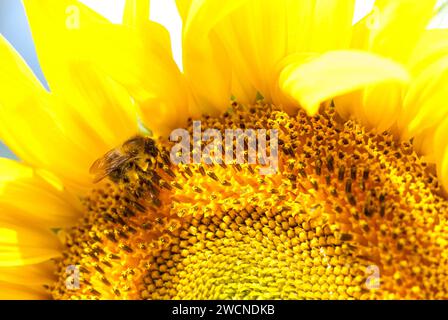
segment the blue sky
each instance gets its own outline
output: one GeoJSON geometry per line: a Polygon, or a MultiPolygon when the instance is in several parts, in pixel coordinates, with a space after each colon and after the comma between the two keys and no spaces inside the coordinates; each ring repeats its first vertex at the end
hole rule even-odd
{"type": "MultiPolygon", "coordinates": [[[[25,59],[41,81],[44,81],[44,77],[40,69],[34,49],[31,36],[21,2],[17,0],[0,0],[0,33],[9,40],[25,59]]],[[[0,156],[13,158],[13,156],[11,152],[0,142],[0,156]]]]}

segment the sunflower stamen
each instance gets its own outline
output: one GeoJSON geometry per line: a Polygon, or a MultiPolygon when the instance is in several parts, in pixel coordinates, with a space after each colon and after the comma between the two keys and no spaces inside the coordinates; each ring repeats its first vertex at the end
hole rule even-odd
{"type": "MultiPolygon", "coordinates": [[[[447,203],[440,195],[440,188],[430,169],[414,154],[411,143],[397,144],[389,132],[380,134],[368,133],[354,121],[343,123],[337,120],[332,106],[326,107],[319,116],[309,117],[302,110],[292,117],[275,106],[258,104],[248,107],[233,103],[231,111],[218,118],[206,116],[201,119],[203,128],[213,128],[222,132],[226,129],[277,129],[279,150],[278,173],[264,176],[259,175],[260,164],[252,163],[238,164],[172,164],[168,154],[172,143],[163,137],[156,141],[147,137],[134,138],[124,144],[135,155],[118,170],[113,171],[84,200],[86,215],[76,226],[63,232],[66,248],[63,257],[57,261],[59,281],[48,287],[55,298],[160,299],[235,299],[400,298],[434,298],[447,297],[446,272],[448,245],[447,203]],[[77,290],[69,290],[65,285],[67,265],[80,265],[81,287],[77,290]],[[373,267],[380,269],[380,288],[368,287],[369,270],[373,267]]],[[[193,133],[193,121],[189,121],[188,132],[193,133]]]]}

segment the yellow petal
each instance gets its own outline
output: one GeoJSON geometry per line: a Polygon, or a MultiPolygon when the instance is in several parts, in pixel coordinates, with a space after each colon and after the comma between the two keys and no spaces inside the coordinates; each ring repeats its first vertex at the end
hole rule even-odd
{"type": "Polygon", "coordinates": [[[161,26],[148,20],[149,8],[149,1],[139,0],[128,1],[124,18],[125,25],[113,25],[85,6],[74,0],[45,0],[43,1],[25,1],[25,6],[29,17],[38,55],[52,91],[68,97],[71,101],[75,101],[81,116],[96,124],[95,128],[108,143],[115,147],[137,132],[137,117],[130,95],[139,107],[140,117],[149,128],[157,134],[165,133],[187,121],[189,115],[185,87],[182,76],[172,57],[169,33],[161,26]],[[118,135],[116,140],[113,134],[118,135]]]}
{"type": "Polygon", "coordinates": [[[448,119],[444,119],[440,124],[436,130],[434,135],[433,144],[434,156],[437,167],[438,178],[442,183],[445,190],[448,190],[448,145],[447,141],[448,131],[448,119]]]}
{"type": "Polygon", "coordinates": [[[192,0],[176,0],[176,3],[179,14],[182,20],[185,22],[186,19],[188,14],[190,3],[191,5],[192,0]]]}
{"type": "Polygon", "coordinates": [[[7,220],[14,221],[21,220],[33,225],[36,225],[48,228],[65,227],[72,225],[80,216],[80,204],[77,199],[62,187],[58,189],[43,178],[37,174],[36,170],[12,160],[0,158],[0,209],[2,213],[0,220],[7,220]]]}
{"type": "Polygon", "coordinates": [[[41,263],[60,255],[61,246],[59,241],[55,235],[50,230],[36,226],[25,224],[23,220],[17,219],[17,221],[0,221],[0,267],[9,267],[41,263]]]}
{"type": "Polygon", "coordinates": [[[413,75],[413,79],[404,100],[404,105],[403,110],[398,120],[398,125],[402,139],[407,139],[414,138],[414,145],[419,152],[429,158],[434,155],[433,143],[434,135],[438,127],[448,114],[448,109],[445,102],[447,97],[448,63],[448,29],[432,29],[426,30],[419,42],[412,55],[409,63],[409,67],[413,75]]]}
{"type": "Polygon", "coordinates": [[[19,285],[31,286],[41,286],[47,284],[51,284],[55,279],[54,273],[56,265],[53,261],[48,261],[43,263],[12,267],[0,267],[0,283],[7,283],[19,285]]]}
{"type": "Polygon", "coordinates": [[[107,20],[83,4],[75,0],[62,0],[58,1],[52,0],[35,1],[31,0],[24,0],[23,2],[30,25],[40,64],[51,90],[66,95],[76,90],[75,86],[71,86],[70,63],[76,56],[76,47],[80,45],[79,40],[75,38],[79,30],[100,24],[110,24],[107,20]]]}
{"type": "Polygon", "coordinates": [[[409,65],[413,73],[418,76],[426,67],[430,65],[434,62],[448,55],[448,29],[431,29],[424,32],[412,54],[409,65]]]}
{"type": "MultiPolygon", "coordinates": [[[[355,4],[356,1],[350,0],[319,0],[315,2],[312,19],[310,51],[315,52],[324,52],[329,50],[346,49],[349,47],[351,39],[352,24],[355,4]]],[[[296,28],[300,28],[300,26],[296,24],[296,28]]]]}
{"type": "MultiPolygon", "coordinates": [[[[414,150],[425,159],[426,162],[435,163],[436,160],[434,146],[434,140],[435,134],[438,130],[438,126],[435,126],[422,130],[419,134],[412,138],[414,150]]],[[[403,132],[400,130],[402,140],[409,140],[407,136],[403,136],[403,132]]]]}
{"type": "MultiPolygon", "coordinates": [[[[187,51],[185,64],[193,64],[190,60],[197,59],[197,64],[185,69],[187,77],[193,73],[193,81],[199,83],[192,89],[204,91],[202,96],[205,103],[226,108],[229,88],[238,101],[245,103],[253,103],[257,92],[261,93],[267,101],[271,101],[272,86],[275,85],[277,65],[282,59],[290,54],[301,52],[321,52],[349,47],[354,0],[327,0],[307,1],[285,0],[276,1],[264,0],[226,2],[239,6],[227,11],[224,16],[216,9],[209,14],[212,18],[202,22],[199,17],[194,24],[204,29],[203,34],[213,25],[207,44],[216,35],[220,41],[215,41],[215,49],[198,46],[197,35],[188,24],[191,19],[187,21],[187,31],[195,35],[195,51],[189,53],[189,43],[185,44],[187,51]],[[209,59],[206,64],[200,64],[204,59],[201,55],[208,56],[215,53],[215,59],[209,59]],[[211,97],[219,96],[220,100],[206,97],[208,91],[211,97]],[[216,79],[209,85],[205,79],[216,79]],[[223,69],[219,64],[225,65],[223,69]],[[214,22],[219,19],[219,23],[214,22]]],[[[188,7],[191,15],[195,2],[179,1],[178,5],[182,14],[188,7]]],[[[209,1],[210,8],[213,2],[209,1]]],[[[200,16],[201,11],[195,15],[200,16]]]]}
{"type": "Polygon", "coordinates": [[[374,52],[391,58],[397,61],[403,62],[407,62],[412,51],[429,22],[435,13],[435,8],[436,0],[396,0],[392,1],[388,0],[377,0],[372,15],[366,20],[370,32],[368,42],[368,49],[374,52]]]}
{"type": "Polygon", "coordinates": [[[363,50],[369,50],[369,42],[370,30],[373,17],[373,13],[369,13],[362,19],[354,24],[352,28],[352,36],[351,43],[350,47],[354,49],[363,50]]]}
{"type": "Polygon", "coordinates": [[[280,105],[288,112],[292,112],[296,111],[298,104],[297,100],[291,95],[285,94],[284,89],[282,86],[283,78],[288,76],[286,69],[291,67],[293,65],[298,66],[309,62],[319,57],[319,54],[306,52],[304,53],[295,53],[290,55],[283,59],[277,64],[276,69],[276,79],[271,85],[271,96],[272,100],[276,105],[280,105]]]}
{"type": "Polygon", "coordinates": [[[364,89],[360,89],[334,98],[333,101],[335,105],[339,115],[344,119],[355,119],[359,121],[359,119],[366,119],[365,112],[364,108],[362,106],[364,94],[364,89]]]}
{"type": "MultiPolygon", "coordinates": [[[[267,102],[271,100],[271,92],[272,76],[277,64],[286,54],[289,45],[291,46],[306,43],[303,37],[304,33],[290,35],[298,42],[288,44],[287,31],[286,25],[289,21],[291,30],[294,22],[302,22],[304,29],[307,23],[306,14],[310,12],[304,9],[303,1],[294,5],[297,13],[297,20],[287,18],[288,9],[285,1],[249,1],[227,16],[213,30],[222,42],[223,48],[228,54],[227,69],[233,71],[231,81],[226,89],[230,91],[240,103],[254,103],[257,92],[261,93],[267,102]]],[[[289,2],[291,6],[294,2],[289,2]]]]}
{"type": "Polygon", "coordinates": [[[32,286],[32,287],[24,285],[13,284],[8,282],[4,282],[0,281],[0,300],[47,300],[51,298],[49,294],[45,292],[44,288],[41,286],[32,286]]]}
{"type": "MultiPolygon", "coordinates": [[[[126,67],[125,62],[130,67],[121,71],[120,66],[110,73],[112,77],[116,79],[126,88],[136,100],[139,106],[139,114],[145,125],[157,135],[166,135],[174,128],[184,126],[188,118],[193,114],[189,106],[186,82],[172,56],[170,39],[168,31],[159,24],[150,21],[139,33],[140,37],[131,42],[132,37],[123,33],[122,41],[127,46],[134,46],[130,52],[131,54],[119,59],[125,61],[121,67],[126,67]]],[[[119,33],[115,32],[109,35],[115,39],[119,33]]],[[[111,65],[115,64],[114,59],[106,62],[111,65]]],[[[118,52],[125,53],[126,51],[118,49],[118,52]]]]}
{"type": "Polygon", "coordinates": [[[377,132],[384,132],[394,126],[402,110],[402,98],[406,88],[401,83],[394,81],[387,81],[377,85],[367,87],[364,91],[361,103],[358,107],[363,109],[363,117],[358,119],[368,128],[377,132]]]}
{"type": "MultiPolygon", "coordinates": [[[[172,56],[169,34],[165,28],[158,24],[145,19],[141,19],[138,25],[115,25],[103,23],[92,24],[80,29],[73,30],[64,36],[69,40],[66,45],[73,61],[68,61],[68,65],[75,65],[78,72],[72,72],[73,77],[72,81],[75,85],[77,92],[81,92],[86,97],[96,105],[105,106],[116,106],[119,112],[121,105],[127,113],[120,117],[116,116],[117,120],[112,126],[110,131],[120,135],[120,143],[130,136],[135,133],[137,124],[135,112],[133,106],[126,107],[131,101],[129,97],[137,104],[139,115],[147,127],[157,134],[165,134],[173,128],[184,125],[189,116],[188,102],[184,80],[172,56]],[[95,69],[86,73],[85,68],[79,67],[79,60],[89,62],[88,66],[93,65],[95,69]],[[108,85],[103,85],[101,75],[107,75],[108,85]],[[127,115],[132,116],[132,125],[126,125],[127,115]],[[110,97],[107,103],[102,103],[99,98],[110,97]],[[110,90],[102,91],[100,95],[94,93],[99,91],[98,87],[110,90]],[[92,78],[97,80],[90,91],[92,78]],[[121,95],[114,97],[111,93],[121,95]]],[[[98,112],[87,116],[93,121],[103,114],[98,112]]]]}
{"type": "Polygon", "coordinates": [[[98,50],[90,51],[91,46],[84,47],[81,55],[89,55],[105,73],[126,89],[139,106],[140,115],[143,119],[146,126],[158,134],[162,134],[185,123],[189,116],[186,91],[184,80],[171,54],[171,46],[168,31],[158,24],[148,21],[145,27],[136,32],[132,29],[121,26],[109,26],[105,28],[98,27],[92,30],[86,31],[81,38],[88,43],[96,44],[98,50]]]}
{"type": "MultiPolygon", "coordinates": [[[[369,50],[394,59],[410,66],[412,74],[421,78],[420,74],[430,58],[432,52],[439,51],[439,57],[441,52],[440,47],[443,36],[437,32],[428,32],[425,28],[434,13],[435,1],[428,1],[401,0],[397,1],[377,1],[373,12],[355,25],[353,35],[352,46],[360,49],[369,50]]],[[[406,139],[410,138],[407,126],[418,111],[412,109],[407,101],[402,108],[404,94],[403,89],[400,85],[392,83],[369,87],[363,94],[362,105],[365,111],[364,124],[379,131],[383,131],[391,128],[398,122],[399,133],[406,139]],[[377,106],[386,106],[381,108],[377,106]]],[[[427,150],[428,144],[420,144],[427,150]]],[[[419,141],[425,140],[420,137],[419,141]]],[[[415,89],[415,81],[413,81],[415,89]]]]}
{"type": "Polygon", "coordinates": [[[404,102],[404,106],[403,113],[400,120],[400,125],[403,131],[403,136],[406,138],[415,137],[422,134],[429,129],[436,126],[445,119],[448,114],[447,100],[448,96],[448,57],[444,57],[434,62],[421,71],[419,75],[412,81],[404,102]]]}
{"type": "MultiPolygon", "coordinates": [[[[92,38],[99,35],[93,32],[98,28],[113,28],[113,25],[90,9],[79,2],[74,0],[51,0],[37,1],[28,0],[24,3],[40,63],[52,93],[67,101],[76,108],[76,116],[86,121],[94,130],[100,134],[102,141],[111,147],[117,145],[137,132],[137,118],[135,108],[128,94],[106,77],[105,70],[100,70],[96,60],[92,58],[101,43],[100,39],[95,43],[92,38]],[[90,39],[83,36],[88,30],[90,34],[90,39]],[[90,54],[83,54],[83,51],[91,51],[90,54]]],[[[108,54],[113,55],[113,50],[108,54]]],[[[120,65],[120,60],[115,62],[120,65]]]]}
{"type": "Polygon", "coordinates": [[[191,0],[188,6],[188,13],[183,32],[185,37],[188,38],[194,35],[199,36],[199,40],[205,40],[204,38],[208,36],[213,27],[232,12],[243,5],[243,4],[249,0],[232,0],[224,2],[216,0],[191,0]]]}
{"type": "Polygon", "coordinates": [[[2,93],[0,97],[0,137],[14,152],[19,158],[35,167],[44,168],[57,174],[65,183],[78,190],[90,186],[92,179],[88,173],[88,169],[95,159],[114,146],[107,145],[93,128],[92,124],[81,118],[71,105],[66,104],[44,90],[25,63],[7,42],[4,38],[0,37],[0,83],[2,87],[2,93]]]}
{"type": "Polygon", "coordinates": [[[229,67],[228,55],[219,39],[212,29],[217,24],[228,15],[249,0],[230,0],[225,2],[216,0],[207,1],[203,0],[193,0],[187,5],[181,3],[182,10],[188,7],[183,30],[183,60],[184,72],[187,79],[194,94],[194,110],[191,110],[196,114],[204,112],[211,113],[216,113],[226,108],[229,104],[231,93],[231,83],[232,71],[229,67]]]}
{"type": "Polygon", "coordinates": [[[399,65],[390,60],[371,54],[359,51],[334,51],[322,55],[317,58],[304,62],[290,63],[281,73],[279,79],[280,88],[288,95],[298,102],[311,114],[315,114],[318,110],[321,103],[334,97],[357,90],[370,85],[391,81],[402,83],[406,83],[409,79],[407,72],[399,65]]]}

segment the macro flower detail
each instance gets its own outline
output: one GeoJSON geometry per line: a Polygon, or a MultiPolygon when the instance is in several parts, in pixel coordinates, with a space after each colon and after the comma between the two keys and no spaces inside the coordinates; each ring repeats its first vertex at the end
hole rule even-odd
{"type": "Polygon", "coordinates": [[[127,0],[122,24],[114,25],[75,0],[23,0],[49,90],[45,90],[5,38],[0,38],[0,81],[4,86],[0,95],[0,136],[22,161],[0,160],[0,298],[110,299],[448,299],[448,224],[446,130],[444,98],[447,45],[447,30],[425,30],[436,11],[436,1],[376,1],[375,10],[357,24],[351,25],[355,1],[330,1],[180,0],[176,3],[183,22],[184,72],[179,71],[171,56],[168,32],[148,19],[149,1],[127,0]],[[201,162],[172,162],[175,143],[169,135],[176,128],[194,137],[197,120],[204,130],[225,136],[226,132],[241,132],[242,138],[188,140],[187,157],[201,162]],[[262,132],[264,136],[252,150],[249,132],[262,132]],[[260,174],[266,164],[272,164],[275,156],[274,172],[260,174]]]}
{"type": "MultiPolygon", "coordinates": [[[[303,111],[293,118],[274,107],[262,104],[246,107],[236,105],[219,119],[207,117],[202,120],[209,127],[217,125],[219,129],[244,126],[263,127],[267,125],[279,130],[280,155],[279,160],[280,174],[262,176],[258,173],[259,165],[242,164],[172,165],[169,159],[169,142],[162,139],[156,144],[151,138],[136,138],[129,141],[140,154],[113,170],[107,187],[94,191],[86,200],[87,215],[83,221],[64,235],[67,250],[59,265],[60,281],[53,291],[56,298],[113,298],[117,297],[163,299],[208,299],[391,298],[442,297],[445,293],[445,264],[439,258],[446,250],[445,226],[437,220],[441,212],[446,212],[447,204],[437,193],[441,190],[426,164],[420,161],[409,144],[396,144],[390,134],[368,134],[355,122],[337,123],[332,107],[311,118],[303,111]],[[65,282],[66,266],[75,263],[81,267],[81,289],[77,291],[67,290],[65,282]],[[369,266],[381,266],[381,290],[368,290],[369,266]],[[419,274],[424,278],[431,274],[434,282],[416,281],[419,274]]],[[[115,161],[109,157],[100,161],[115,161]]]]}

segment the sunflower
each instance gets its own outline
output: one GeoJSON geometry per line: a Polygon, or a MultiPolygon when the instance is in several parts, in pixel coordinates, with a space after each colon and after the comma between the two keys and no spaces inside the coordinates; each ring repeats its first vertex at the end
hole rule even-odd
{"type": "MultiPolygon", "coordinates": [[[[228,0],[177,0],[183,23],[183,73],[172,59],[168,31],[149,19],[149,1],[127,0],[122,24],[112,24],[76,0],[24,0],[39,59],[50,89],[46,90],[8,42],[0,37],[0,137],[22,161],[0,159],[0,297],[26,299],[386,299],[448,299],[448,203],[445,192],[448,185],[447,107],[448,35],[445,30],[425,29],[436,13],[436,0],[377,0],[373,11],[353,26],[354,0],[228,0]],[[193,134],[195,120],[201,120],[202,128],[224,132],[228,129],[269,129],[278,132],[278,172],[267,175],[259,175],[260,164],[209,162],[176,165],[170,161],[170,131],[180,127],[193,134]]],[[[264,151],[272,152],[273,135],[264,151]]]]}

